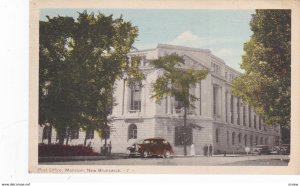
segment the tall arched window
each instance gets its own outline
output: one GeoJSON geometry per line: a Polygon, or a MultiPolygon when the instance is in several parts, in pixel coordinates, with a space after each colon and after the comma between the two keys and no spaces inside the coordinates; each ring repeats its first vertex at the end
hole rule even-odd
{"type": "Polygon", "coordinates": [[[137,126],[134,124],[130,124],[128,128],[128,139],[137,139],[137,126]]]}
{"type": "Polygon", "coordinates": [[[256,136],[255,139],[255,145],[258,145],[258,136],[256,136]]]}
{"type": "Polygon", "coordinates": [[[263,145],[263,137],[261,137],[260,140],[260,144],[263,145]]]}
{"type": "Polygon", "coordinates": [[[131,97],[130,101],[131,99],[130,106],[130,110],[133,112],[137,111],[141,111],[141,95],[142,85],[141,81],[136,81],[132,83],[130,87],[131,88],[131,92],[130,99],[131,97]]]}
{"type": "Polygon", "coordinates": [[[236,144],[235,143],[235,132],[233,132],[232,135],[232,145],[236,144]]]}
{"type": "Polygon", "coordinates": [[[250,145],[252,148],[253,144],[253,135],[251,135],[250,138],[250,145]]]}
{"type": "Polygon", "coordinates": [[[247,146],[247,135],[245,135],[244,138],[244,145],[247,146]]]}
{"type": "Polygon", "coordinates": [[[241,133],[239,133],[238,136],[238,143],[241,143],[241,133]]]}
{"type": "Polygon", "coordinates": [[[229,146],[229,131],[227,131],[227,143],[229,146]]]}

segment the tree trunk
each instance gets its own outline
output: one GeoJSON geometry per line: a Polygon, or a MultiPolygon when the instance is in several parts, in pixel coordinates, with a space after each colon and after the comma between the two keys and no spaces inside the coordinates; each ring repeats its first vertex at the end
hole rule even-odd
{"type": "Polygon", "coordinates": [[[48,144],[51,144],[52,130],[52,125],[50,123],[50,131],[48,137],[48,144]]]}
{"type": "Polygon", "coordinates": [[[105,154],[103,155],[107,155],[107,149],[108,151],[107,146],[107,117],[106,115],[104,126],[105,124],[104,131],[104,145],[105,149],[104,152],[105,154]]]}
{"type": "Polygon", "coordinates": [[[187,108],[188,107],[184,106],[184,131],[183,136],[184,140],[183,138],[184,145],[183,143],[184,147],[184,156],[187,156],[187,146],[186,142],[187,138],[186,134],[187,128],[187,108]]]}
{"type": "Polygon", "coordinates": [[[84,146],[86,146],[87,138],[87,130],[85,133],[84,146]]]}
{"type": "Polygon", "coordinates": [[[58,138],[58,144],[63,145],[64,143],[64,136],[63,132],[66,132],[62,129],[58,129],[57,133],[58,132],[59,133],[58,138]]]}
{"type": "Polygon", "coordinates": [[[70,131],[71,130],[67,129],[67,132],[66,139],[67,137],[66,141],[66,145],[68,145],[69,139],[70,131]]]}

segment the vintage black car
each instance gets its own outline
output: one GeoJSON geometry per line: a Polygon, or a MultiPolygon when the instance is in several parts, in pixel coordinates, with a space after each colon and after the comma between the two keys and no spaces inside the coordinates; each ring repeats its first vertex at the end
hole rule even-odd
{"type": "Polygon", "coordinates": [[[128,157],[131,157],[138,156],[146,158],[149,157],[158,156],[166,158],[168,158],[175,154],[174,153],[173,149],[169,142],[162,138],[149,138],[137,142],[132,145],[133,146],[128,147],[126,152],[128,157]]]}
{"type": "Polygon", "coordinates": [[[268,146],[264,145],[257,145],[257,146],[253,148],[253,154],[260,155],[264,154],[265,155],[271,154],[269,153],[271,152],[268,146]]]}

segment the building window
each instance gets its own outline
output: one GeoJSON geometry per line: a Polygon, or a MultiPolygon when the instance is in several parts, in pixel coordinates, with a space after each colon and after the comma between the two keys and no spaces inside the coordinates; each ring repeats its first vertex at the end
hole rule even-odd
{"type": "Polygon", "coordinates": [[[258,145],[258,136],[256,136],[255,139],[255,145],[258,145]]]}
{"type": "MultiPolygon", "coordinates": [[[[262,125],[261,121],[261,117],[259,117],[259,130],[261,130],[262,125]]],[[[265,128],[264,127],[264,129],[265,129],[265,128]]]]}
{"type": "Polygon", "coordinates": [[[137,126],[134,124],[130,124],[128,128],[128,139],[137,139],[137,126]]]}
{"type": "Polygon", "coordinates": [[[235,143],[235,132],[233,132],[232,135],[232,145],[236,144],[235,143]]]}
{"type": "Polygon", "coordinates": [[[226,90],[225,95],[225,110],[226,120],[226,124],[228,121],[228,93],[226,90]]]}
{"type": "Polygon", "coordinates": [[[46,139],[51,138],[52,130],[50,126],[45,126],[43,129],[43,134],[42,138],[43,140],[46,139]]]}
{"type": "Polygon", "coordinates": [[[220,66],[216,64],[212,63],[213,72],[216,74],[219,74],[221,69],[220,70],[220,66]]]}
{"type": "Polygon", "coordinates": [[[253,144],[253,136],[251,134],[250,139],[250,145],[252,148],[253,144]]]}
{"type": "Polygon", "coordinates": [[[265,145],[269,144],[268,143],[268,138],[265,138],[265,145]]]}
{"type": "Polygon", "coordinates": [[[175,127],[175,145],[184,145],[184,141],[186,145],[191,145],[193,143],[192,140],[193,137],[192,132],[192,128],[188,127],[179,126],[175,127]]]}
{"type": "Polygon", "coordinates": [[[245,135],[244,138],[244,145],[247,146],[247,135],[245,135]]]}
{"type": "Polygon", "coordinates": [[[232,94],[231,96],[230,106],[231,118],[231,122],[233,125],[234,121],[234,116],[233,105],[234,107],[233,102],[234,98],[232,94]]]}
{"type": "Polygon", "coordinates": [[[252,125],[251,116],[251,108],[249,104],[248,109],[249,123],[249,127],[250,129],[252,125]]]}
{"type": "Polygon", "coordinates": [[[213,86],[213,111],[214,115],[215,115],[219,114],[217,113],[218,105],[218,87],[217,86],[213,86]]]}
{"type": "Polygon", "coordinates": [[[72,128],[71,131],[71,139],[78,139],[79,137],[79,128],[72,128]]]}
{"type": "Polygon", "coordinates": [[[179,100],[179,98],[175,96],[175,100],[174,104],[175,110],[176,113],[180,113],[181,112],[183,107],[184,107],[183,101],[179,100]]]}
{"type": "Polygon", "coordinates": [[[260,144],[263,145],[263,137],[261,137],[260,140],[260,144]]]}
{"type": "Polygon", "coordinates": [[[94,129],[87,129],[86,132],[86,139],[94,139],[94,129]]]}
{"type": "Polygon", "coordinates": [[[256,115],[254,115],[254,127],[256,130],[256,115]]]}
{"type": "Polygon", "coordinates": [[[130,107],[131,111],[141,111],[141,91],[142,85],[140,81],[136,81],[132,83],[130,89],[131,87],[131,102],[130,107]]]}
{"type": "Polygon", "coordinates": [[[241,133],[239,133],[238,136],[238,143],[241,143],[241,133]]]}
{"type": "Polygon", "coordinates": [[[219,129],[216,129],[216,134],[215,139],[217,144],[219,141],[219,129]]]}
{"type": "Polygon", "coordinates": [[[229,144],[229,131],[227,131],[227,144],[229,144]]]}

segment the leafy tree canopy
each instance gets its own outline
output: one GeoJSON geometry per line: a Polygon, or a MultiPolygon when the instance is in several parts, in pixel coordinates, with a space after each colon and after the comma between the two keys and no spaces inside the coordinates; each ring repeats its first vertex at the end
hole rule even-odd
{"type": "MultiPolygon", "coordinates": [[[[107,117],[110,109],[113,105],[113,86],[115,81],[123,75],[123,72],[128,71],[128,75],[131,77],[143,78],[142,74],[138,70],[136,65],[129,65],[126,55],[130,50],[138,34],[138,29],[129,22],[125,21],[122,17],[113,20],[112,15],[106,16],[100,13],[96,15],[93,13],[89,14],[85,11],[78,15],[76,20],[72,17],[63,17],[59,16],[51,18],[49,16],[47,21],[40,21],[39,60],[39,106],[39,124],[51,123],[57,130],[75,127],[100,129],[107,121],[107,117]]],[[[139,59],[135,58],[133,63],[139,59]]]]}
{"type": "MultiPolygon", "coordinates": [[[[160,57],[156,60],[151,61],[152,65],[157,69],[161,69],[163,73],[157,79],[153,85],[153,93],[152,98],[159,102],[167,96],[175,97],[177,101],[182,102],[184,109],[184,127],[186,130],[187,124],[187,108],[194,108],[193,102],[200,99],[194,95],[190,92],[190,87],[195,87],[196,83],[197,83],[203,79],[205,79],[208,73],[207,69],[198,70],[196,69],[187,69],[182,67],[184,64],[184,58],[176,54],[172,54],[160,57]]],[[[185,131],[184,136],[184,155],[187,155],[187,137],[185,131]]]]}
{"type": "Polygon", "coordinates": [[[254,107],[257,113],[262,116],[266,124],[271,124],[290,125],[290,108],[291,74],[291,10],[256,10],[256,13],[252,17],[250,24],[251,30],[254,32],[249,41],[244,44],[244,49],[245,53],[242,57],[243,61],[242,60],[241,68],[245,70],[245,73],[233,81],[232,92],[254,107]]]}

